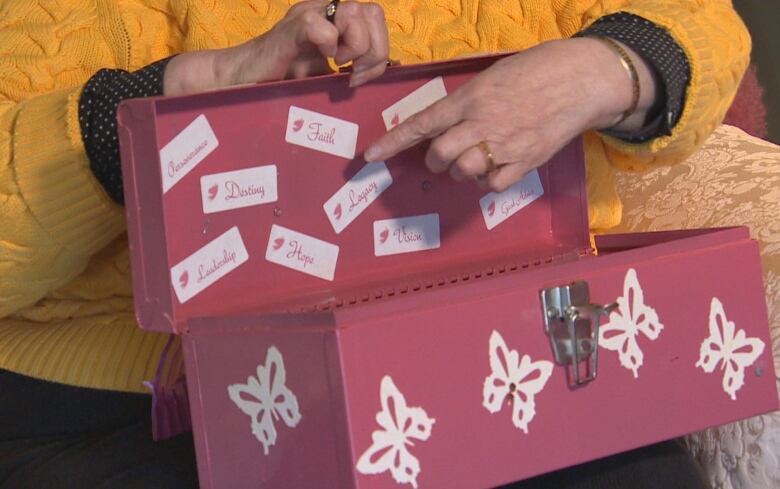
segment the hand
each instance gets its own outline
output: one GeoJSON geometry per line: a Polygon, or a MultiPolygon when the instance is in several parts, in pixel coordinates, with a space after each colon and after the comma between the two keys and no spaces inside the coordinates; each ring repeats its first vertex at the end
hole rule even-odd
{"type": "Polygon", "coordinates": [[[180,54],[170,61],[165,73],[164,90],[165,95],[179,95],[243,84],[282,79],[286,77],[298,78],[330,72],[327,58],[334,58],[337,65],[353,62],[350,86],[357,86],[379,76],[384,72],[389,52],[388,34],[383,11],[379,4],[345,1],[340,3],[333,24],[324,17],[327,0],[308,0],[293,5],[282,20],[266,33],[241,45],[231,48],[180,54]]]}
{"type": "MultiPolygon", "coordinates": [[[[631,79],[623,67],[619,56],[600,40],[583,38],[547,42],[499,61],[448,96],[410,118],[376,141],[364,154],[367,161],[383,160],[427,139],[433,139],[424,161],[429,169],[436,173],[448,171],[454,179],[476,178],[483,186],[495,191],[502,191],[522,178],[526,173],[543,164],[575,137],[589,129],[599,129],[613,126],[631,105],[633,90],[631,79]],[[486,156],[478,146],[481,140],[486,142],[498,168],[490,172],[486,156]]],[[[634,53],[630,53],[640,75],[641,97],[636,113],[619,126],[620,130],[636,130],[644,124],[645,115],[655,99],[655,85],[650,68],[634,53]]]]}

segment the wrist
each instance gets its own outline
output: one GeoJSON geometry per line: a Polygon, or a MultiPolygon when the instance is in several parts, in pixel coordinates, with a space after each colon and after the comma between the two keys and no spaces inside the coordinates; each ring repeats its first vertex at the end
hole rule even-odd
{"type": "Polygon", "coordinates": [[[619,51],[601,39],[585,37],[570,39],[579,42],[590,64],[595,70],[590,74],[597,77],[593,85],[595,90],[594,97],[599,101],[596,113],[591,123],[591,129],[611,129],[628,132],[639,130],[643,127],[647,119],[648,114],[658,98],[657,89],[658,84],[652,69],[637,53],[624,44],[614,41],[626,54],[631,65],[635,68],[638,86],[636,86],[631,74],[625,65],[619,51]],[[632,112],[625,118],[626,112],[633,107],[635,94],[637,87],[639,97],[632,112]]]}
{"type": "Polygon", "coordinates": [[[215,56],[213,51],[199,51],[179,54],[168,63],[163,80],[163,94],[167,96],[174,96],[195,93],[211,89],[217,86],[213,66],[215,56]]]}

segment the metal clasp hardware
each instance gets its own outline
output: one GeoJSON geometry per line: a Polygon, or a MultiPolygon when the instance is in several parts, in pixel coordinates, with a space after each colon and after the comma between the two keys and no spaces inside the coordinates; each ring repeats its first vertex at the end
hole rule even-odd
{"type": "Polygon", "coordinates": [[[598,364],[598,342],[601,317],[607,315],[617,307],[616,303],[602,306],[590,303],[588,282],[577,281],[568,285],[545,288],[540,292],[545,329],[550,338],[556,362],[565,366],[572,365],[573,378],[567,366],[567,376],[570,386],[577,387],[596,379],[598,364]],[[590,359],[585,376],[581,375],[580,364],[590,359]]]}

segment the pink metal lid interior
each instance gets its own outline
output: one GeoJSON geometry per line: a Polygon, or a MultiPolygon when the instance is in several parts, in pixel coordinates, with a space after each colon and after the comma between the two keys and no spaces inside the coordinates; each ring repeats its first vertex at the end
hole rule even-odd
{"type": "MultiPolygon", "coordinates": [[[[347,85],[346,74],[247,87],[187,97],[132,101],[121,108],[120,115],[130,239],[133,250],[137,301],[141,326],[147,329],[182,331],[188,318],[254,311],[324,309],[476,279],[484,275],[576,258],[590,250],[582,143],[575,140],[538,172],[544,194],[489,231],[479,202],[487,193],[471,182],[457,183],[447,175],[432,175],[423,164],[424,147],[412,148],[386,162],[393,183],[341,233],[336,233],[322,206],[365,165],[361,154],[370,143],[386,131],[381,112],[436,76],[441,76],[449,94],[497,58],[488,57],[414,67],[392,67],[380,80],[353,91],[347,85]],[[173,292],[171,269],[222,234],[237,226],[249,260],[182,304],[173,292]],[[202,208],[201,176],[273,164],[278,168],[278,201],[206,215],[202,208]],[[353,122],[359,126],[356,157],[351,160],[285,142],[290,105],[353,122]],[[272,225],[279,225],[340,247],[334,278],[331,282],[265,260],[272,225]],[[206,117],[220,143],[217,148],[166,193],[162,192],[159,150],[202,114],[206,117]],[[441,245],[438,249],[385,256],[374,256],[374,221],[438,213],[441,245]],[[156,139],[156,153],[139,152],[139,137],[156,139]],[[146,132],[131,122],[149,113],[146,132]]],[[[507,212],[500,200],[491,212],[507,212]]]]}

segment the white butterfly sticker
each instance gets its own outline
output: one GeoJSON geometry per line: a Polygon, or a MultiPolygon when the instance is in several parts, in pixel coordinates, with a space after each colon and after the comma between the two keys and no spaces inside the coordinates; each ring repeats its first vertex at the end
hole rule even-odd
{"type": "Polygon", "coordinates": [[[495,329],[491,335],[489,342],[489,355],[492,372],[485,380],[483,388],[483,405],[489,412],[494,414],[500,411],[504,403],[512,403],[512,419],[514,426],[526,433],[528,432],[528,426],[535,416],[535,396],[541,392],[552,373],[553,367],[553,362],[543,360],[532,362],[529,355],[524,355],[520,360],[518,351],[509,350],[502,336],[495,329]]]}
{"type": "Polygon", "coordinates": [[[617,299],[618,309],[610,313],[608,322],[600,327],[599,345],[606,349],[618,352],[621,365],[633,371],[634,378],[638,378],[638,370],[643,364],[643,353],[639,346],[637,338],[641,331],[649,340],[657,340],[664,326],[660,323],[656,310],[644,303],[643,292],[634,269],[629,269],[624,280],[624,294],[617,299]]]}
{"type": "Polygon", "coordinates": [[[257,365],[257,377],[249,376],[246,384],[234,384],[228,386],[228,394],[232,401],[246,414],[251,417],[251,431],[263,446],[264,454],[268,455],[270,446],[276,443],[277,433],[273,423],[280,418],[290,428],[295,427],[302,418],[295,395],[285,385],[286,374],[282,356],[277,347],[271,346],[267,352],[265,365],[257,365]]]}
{"type": "Polygon", "coordinates": [[[700,357],[696,365],[708,373],[712,373],[719,362],[723,363],[720,370],[725,370],[722,385],[725,392],[730,395],[732,400],[736,400],[736,393],[744,384],[744,370],[755,362],[764,350],[765,344],[759,338],[747,338],[744,330],[735,331],[735,323],[727,319],[723,306],[719,299],[713,298],[711,302],[709,321],[709,328],[710,336],[704,340],[700,348],[700,357]]]}
{"type": "Polygon", "coordinates": [[[382,429],[372,432],[372,445],[362,454],[357,463],[357,470],[363,474],[379,474],[389,470],[398,484],[408,483],[417,489],[417,477],[421,471],[420,462],[408,451],[407,446],[414,446],[412,439],[424,441],[430,437],[434,422],[421,407],[408,407],[405,398],[395,385],[391,377],[386,375],[381,379],[380,396],[382,409],[376,416],[376,420],[382,429]]]}

